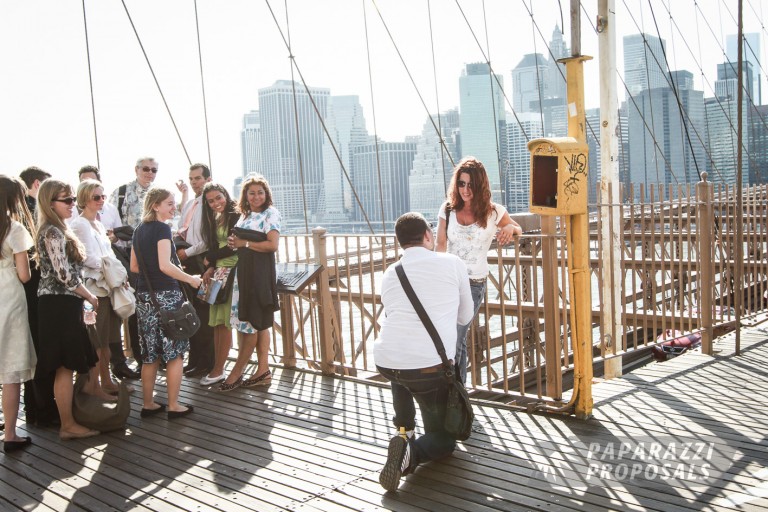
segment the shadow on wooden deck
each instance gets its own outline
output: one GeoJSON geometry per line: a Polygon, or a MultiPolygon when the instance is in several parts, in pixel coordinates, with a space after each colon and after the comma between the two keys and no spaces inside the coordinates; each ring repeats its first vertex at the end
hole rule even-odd
{"type": "Polygon", "coordinates": [[[386,387],[348,379],[337,379],[299,371],[276,370],[269,391],[237,390],[224,395],[201,387],[195,381],[184,379],[181,400],[196,406],[194,415],[170,422],[162,416],[142,420],[137,389],[128,429],[81,441],[60,442],[55,430],[21,426],[33,437],[34,445],[24,452],[0,456],[0,510],[75,511],[139,510],[144,511],[395,510],[399,511],[444,510],[763,510],[768,508],[768,442],[766,438],[768,333],[755,329],[742,332],[743,354],[733,357],[732,337],[717,342],[723,352],[714,358],[692,353],[662,364],[652,364],[620,379],[594,385],[595,417],[589,421],[521,413],[486,403],[477,404],[476,433],[448,459],[422,466],[393,493],[384,493],[377,482],[390,435],[391,395],[386,387]],[[616,453],[624,446],[635,449],[642,441],[646,450],[688,446],[693,453],[700,442],[705,447],[700,460],[686,460],[679,448],[667,461],[697,466],[689,474],[667,479],[620,475],[622,462],[646,472],[654,462],[616,453]],[[699,470],[704,463],[710,463],[708,480],[699,470]]]}

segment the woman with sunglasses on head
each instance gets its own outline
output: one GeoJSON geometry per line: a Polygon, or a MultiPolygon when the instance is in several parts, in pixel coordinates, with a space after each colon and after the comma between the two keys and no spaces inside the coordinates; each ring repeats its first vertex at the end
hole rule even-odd
{"type": "MultiPolygon", "coordinates": [[[[464,261],[467,266],[474,305],[474,319],[485,295],[486,279],[488,273],[487,254],[494,237],[501,246],[507,244],[522,233],[520,226],[511,218],[504,207],[491,201],[491,191],[487,173],[482,163],[473,157],[466,157],[456,165],[447,193],[447,199],[438,212],[437,251],[454,254],[464,261]]],[[[458,376],[462,382],[466,382],[467,362],[467,335],[471,321],[467,325],[458,327],[456,362],[458,376]]]]}
{"type": "Polygon", "coordinates": [[[41,276],[38,292],[39,323],[38,332],[40,347],[36,372],[54,373],[54,395],[61,422],[59,435],[62,440],[91,437],[100,433],[75,422],[72,413],[73,385],[73,372],[87,374],[97,364],[97,355],[89,339],[83,319],[83,306],[84,300],[91,304],[94,310],[98,310],[98,298],[84,286],[82,275],[83,264],[86,255],[85,248],[65,222],[70,217],[75,206],[75,198],[69,185],[59,180],[47,179],[40,186],[37,205],[37,232],[36,246],[41,276]]]}
{"type": "Polygon", "coordinates": [[[86,286],[99,298],[99,305],[96,312],[95,324],[88,330],[99,357],[98,366],[92,370],[88,385],[90,393],[97,395],[106,400],[115,400],[119,388],[111,379],[109,368],[111,353],[109,343],[120,338],[121,319],[114,311],[109,295],[110,291],[104,281],[104,271],[102,267],[102,257],[106,255],[116,259],[106,229],[99,219],[99,213],[103,208],[107,197],[100,182],[93,179],[86,179],[79,184],[77,191],[77,205],[81,212],[78,217],[69,222],[69,226],[83,245],[86,253],[83,263],[86,286]],[[101,281],[105,286],[98,286],[101,281]]]}
{"type": "Polygon", "coordinates": [[[144,200],[142,221],[134,232],[130,264],[131,271],[138,274],[136,305],[141,356],[143,360],[141,371],[143,400],[142,417],[149,417],[167,410],[168,419],[180,418],[192,412],[193,406],[182,404],[178,401],[181,383],[184,353],[189,350],[189,339],[175,340],[168,337],[160,322],[160,309],[168,311],[178,310],[186,299],[178,281],[184,282],[196,289],[202,282],[199,276],[185,273],[180,267],[168,222],[174,217],[176,207],[173,194],[168,189],[154,188],[148,191],[144,200]],[[166,384],[168,401],[167,405],[154,401],[154,389],[160,358],[166,363],[166,384]]]}
{"type": "Polygon", "coordinates": [[[2,409],[5,420],[3,448],[5,452],[12,452],[23,448],[31,444],[31,438],[18,436],[16,430],[20,399],[21,383],[30,381],[34,375],[37,360],[28,322],[26,297],[23,284],[31,278],[28,250],[33,244],[33,240],[25,226],[32,226],[30,213],[25,201],[26,188],[21,180],[0,174],[0,303],[4,304],[0,311],[0,384],[2,384],[2,409]]]}
{"type": "Polygon", "coordinates": [[[212,370],[200,380],[200,385],[209,386],[225,381],[224,367],[232,345],[231,305],[232,301],[232,287],[225,284],[234,280],[234,269],[238,260],[235,250],[228,246],[228,235],[239,219],[239,212],[236,204],[231,198],[225,187],[216,183],[207,183],[202,190],[203,202],[202,237],[208,248],[204,261],[207,269],[203,276],[206,285],[210,285],[212,279],[222,280],[222,288],[218,294],[226,293],[226,297],[221,301],[217,296],[217,303],[210,305],[209,324],[214,330],[214,365],[212,370]]]}
{"type": "Polygon", "coordinates": [[[275,254],[278,249],[279,235],[281,227],[281,214],[272,204],[270,185],[262,175],[247,179],[243,184],[238,206],[241,214],[233,234],[228,237],[228,246],[239,253],[232,293],[231,324],[237,330],[238,342],[238,357],[227,379],[219,385],[219,391],[230,391],[238,387],[266,387],[270,385],[272,377],[268,364],[270,338],[269,329],[273,323],[274,312],[279,309],[276,289],[275,254]],[[250,377],[244,378],[244,371],[255,349],[257,356],[257,367],[250,377]]]}

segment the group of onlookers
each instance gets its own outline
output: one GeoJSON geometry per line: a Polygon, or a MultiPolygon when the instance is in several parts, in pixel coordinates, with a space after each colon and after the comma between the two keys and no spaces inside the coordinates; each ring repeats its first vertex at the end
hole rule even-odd
{"type": "Polygon", "coordinates": [[[74,373],[87,377],[82,391],[105,400],[115,400],[120,386],[112,378],[135,379],[141,376],[144,418],[166,410],[170,420],[192,413],[193,407],[178,401],[182,375],[201,377],[201,385],[218,385],[221,392],[244,386],[268,386],[272,378],[268,367],[269,329],[277,306],[274,264],[282,218],[273,205],[268,183],[261,176],[244,181],[239,202],[235,204],[224,187],[211,182],[210,168],[203,164],[192,164],[188,179],[195,197],[187,199],[189,189],[182,179],[177,181],[182,207],[177,229],[170,227],[176,215],[176,200],[172,191],[152,186],[158,172],[158,164],[152,157],[139,158],[135,167],[136,179],[114,190],[108,200],[98,168],[88,165],[79,170],[77,189],[34,166],[23,171],[18,178],[0,175],[0,304],[0,378],[4,424],[4,451],[11,452],[28,446],[32,439],[16,434],[22,382],[27,425],[57,426],[62,440],[90,437],[100,433],[77,423],[72,415],[74,373]],[[125,264],[125,282],[116,286],[135,292],[136,309],[123,331],[138,366],[135,370],[128,365],[121,336],[122,318],[116,313],[106,276],[114,262],[125,264]],[[160,310],[177,310],[186,299],[193,303],[203,325],[190,339],[176,340],[166,334],[160,319],[160,310]],[[196,299],[199,287],[228,281],[215,305],[196,299]],[[240,348],[236,364],[228,376],[223,371],[232,343],[231,327],[237,328],[240,348]],[[159,368],[166,370],[167,404],[155,400],[154,385],[159,368]],[[254,374],[246,378],[243,374],[255,348],[259,360],[254,374]],[[256,273],[260,290],[254,294],[252,283],[256,273]],[[187,368],[182,362],[189,351],[187,368]]]}

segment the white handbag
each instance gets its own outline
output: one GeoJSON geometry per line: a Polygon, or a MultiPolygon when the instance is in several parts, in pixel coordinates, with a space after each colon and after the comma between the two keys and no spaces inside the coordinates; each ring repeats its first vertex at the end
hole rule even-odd
{"type": "Polygon", "coordinates": [[[111,301],[113,309],[118,316],[122,319],[126,319],[135,313],[136,305],[136,297],[133,289],[127,283],[123,286],[119,286],[112,289],[111,294],[111,301]]]}

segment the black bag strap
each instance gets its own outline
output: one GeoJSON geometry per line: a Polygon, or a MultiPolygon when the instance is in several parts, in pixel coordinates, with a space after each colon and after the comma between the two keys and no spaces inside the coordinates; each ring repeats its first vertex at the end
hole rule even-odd
{"type": "MultiPolygon", "coordinates": [[[[155,293],[151,285],[144,261],[139,250],[138,243],[132,245],[134,251],[135,251],[140,264],[139,266],[142,273],[144,277],[146,284],[150,291],[150,299],[157,310],[157,311],[161,311],[161,308],[155,296],[155,293]]],[[[186,301],[189,301],[186,291],[183,286],[179,286],[184,296],[186,301]]],[[[173,250],[171,250],[172,256],[176,256],[173,250]]],[[[141,223],[136,229],[137,232],[140,226],[141,228],[141,223]]]]}
{"type": "Polygon", "coordinates": [[[447,358],[444,346],[440,337],[434,325],[417,296],[406,275],[401,262],[398,262],[395,266],[396,272],[405,292],[416,312],[430,336],[445,368],[447,378],[453,378],[453,366],[447,358]]]}
{"type": "Polygon", "coordinates": [[[120,218],[122,222],[124,222],[122,209],[124,202],[126,194],[127,188],[127,184],[123,184],[125,185],[120,186],[118,190],[118,213],[120,218]]]}
{"type": "Polygon", "coordinates": [[[450,203],[446,201],[444,210],[445,212],[445,220],[446,238],[446,242],[448,239],[448,229],[450,218],[450,212],[452,211],[452,207],[450,203]]]}

